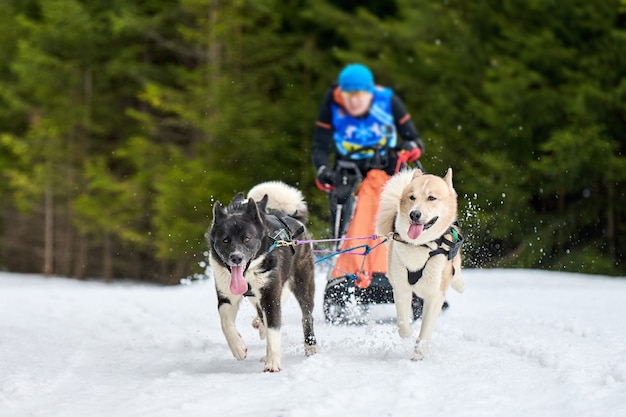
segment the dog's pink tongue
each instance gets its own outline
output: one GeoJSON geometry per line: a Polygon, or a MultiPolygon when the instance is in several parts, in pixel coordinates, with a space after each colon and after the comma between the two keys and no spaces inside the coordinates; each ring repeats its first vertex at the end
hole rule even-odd
{"type": "Polygon", "coordinates": [[[244,278],[243,274],[244,266],[231,266],[231,278],[230,289],[233,294],[238,295],[242,295],[248,290],[248,286],[247,282],[244,278]]]}
{"type": "Polygon", "coordinates": [[[422,233],[424,225],[420,224],[411,224],[407,233],[410,239],[417,239],[420,235],[422,233]]]}

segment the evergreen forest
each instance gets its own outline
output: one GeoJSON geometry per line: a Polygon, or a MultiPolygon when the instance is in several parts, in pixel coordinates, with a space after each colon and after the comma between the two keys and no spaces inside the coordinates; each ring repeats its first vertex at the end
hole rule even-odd
{"type": "Polygon", "coordinates": [[[315,238],[328,236],[326,195],[315,187],[311,148],[313,130],[323,94],[345,64],[359,62],[370,66],[378,84],[389,86],[403,99],[426,145],[421,161],[429,173],[441,175],[451,166],[460,200],[459,220],[465,232],[465,265],[472,268],[518,267],[626,276],[626,0],[67,0],[0,0],[0,269],[84,278],[125,278],[172,285],[189,276],[202,276],[207,253],[205,233],[211,222],[214,201],[229,202],[235,193],[267,180],[281,180],[302,190],[311,208],[310,228],[315,238]]]}

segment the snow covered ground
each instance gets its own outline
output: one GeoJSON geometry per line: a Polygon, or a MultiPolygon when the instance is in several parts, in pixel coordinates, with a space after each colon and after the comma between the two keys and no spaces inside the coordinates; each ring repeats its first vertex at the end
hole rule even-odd
{"type": "MultiPolygon", "coordinates": [[[[626,279],[524,270],[466,270],[466,293],[449,292],[450,309],[441,316],[435,329],[429,358],[419,362],[409,361],[413,342],[400,339],[391,320],[359,326],[340,327],[324,324],[321,305],[324,274],[318,273],[318,304],[315,312],[318,355],[304,357],[299,311],[293,299],[286,305],[283,332],[283,371],[276,374],[263,373],[261,359],[266,345],[251,326],[254,311],[248,303],[243,303],[237,325],[248,346],[248,359],[239,363],[232,356],[220,331],[213,281],[206,281],[172,288],[123,283],[107,284],[0,272],[0,416],[90,417],[171,416],[447,416],[511,417],[515,416],[626,417],[626,279]]],[[[373,312],[379,317],[393,317],[393,307],[386,305],[373,312]]]]}

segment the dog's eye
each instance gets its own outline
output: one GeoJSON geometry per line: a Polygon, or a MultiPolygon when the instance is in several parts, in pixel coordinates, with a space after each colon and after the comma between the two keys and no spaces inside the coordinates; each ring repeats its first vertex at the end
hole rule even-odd
{"type": "Polygon", "coordinates": [[[415,201],[416,199],[416,198],[412,193],[409,197],[409,198],[411,201],[415,201]]]}
{"type": "Polygon", "coordinates": [[[245,243],[249,243],[250,239],[247,235],[245,238],[244,236],[243,242],[245,243]]]}
{"type": "Polygon", "coordinates": [[[428,197],[428,201],[435,201],[436,199],[437,198],[431,195],[429,196],[428,197]]]}
{"type": "Polygon", "coordinates": [[[229,237],[225,237],[222,241],[224,241],[222,242],[226,244],[230,243],[230,239],[229,237]]]}

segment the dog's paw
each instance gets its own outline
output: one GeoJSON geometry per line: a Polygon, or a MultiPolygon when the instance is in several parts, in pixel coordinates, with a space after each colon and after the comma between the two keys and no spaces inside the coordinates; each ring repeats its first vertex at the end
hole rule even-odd
{"type": "Polygon", "coordinates": [[[265,326],[262,321],[259,317],[255,317],[252,322],[252,327],[258,330],[259,332],[259,336],[261,340],[265,340],[266,336],[266,330],[265,326]]]}
{"type": "Polygon", "coordinates": [[[398,332],[401,338],[406,338],[410,337],[413,333],[412,327],[408,324],[404,323],[400,323],[398,326],[398,332]]]}
{"type": "Polygon", "coordinates": [[[247,347],[241,338],[239,340],[234,342],[230,345],[231,351],[234,357],[238,360],[242,360],[246,359],[247,355],[247,347]]]}
{"type": "Polygon", "coordinates": [[[265,361],[264,372],[280,372],[282,369],[280,361],[280,358],[274,357],[270,358],[265,361]]]}
{"type": "Polygon", "coordinates": [[[311,346],[309,345],[305,345],[305,356],[311,356],[315,354],[316,354],[316,347],[315,345],[311,346]]]}
{"type": "Polygon", "coordinates": [[[426,340],[422,340],[418,339],[416,342],[414,350],[414,354],[412,358],[412,361],[419,361],[423,360],[426,356],[428,349],[428,343],[426,340]]]}

